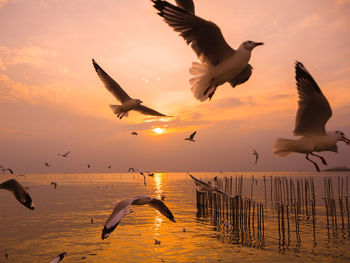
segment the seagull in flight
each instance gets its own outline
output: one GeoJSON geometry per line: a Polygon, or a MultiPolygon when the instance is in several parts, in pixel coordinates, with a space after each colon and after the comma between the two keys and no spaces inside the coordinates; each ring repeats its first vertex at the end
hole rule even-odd
{"type": "Polygon", "coordinates": [[[152,0],[155,8],[159,11],[157,14],[163,17],[165,22],[183,37],[187,44],[191,44],[192,48],[202,63],[193,62],[189,73],[195,76],[190,81],[192,86],[191,89],[196,99],[203,101],[212,98],[218,86],[228,82],[233,88],[247,81],[251,77],[253,67],[248,63],[250,59],[252,50],[258,46],[263,45],[263,42],[245,41],[235,50],[228,45],[223,36],[219,27],[214,23],[203,19],[195,15],[194,5],[193,0],[176,0],[177,7],[163,0],[152,0]]]}
{"type": "Polygon", "coordinates": [[[144,173],[143,172],[139,172],[141,176],[142,175],[144,179],[144,186],[146,186],[146,177],[144,173]]]}
{"type": "Polygon", "coordinates": [[[253,148],[253,153],[252,153],[255,157],[255,166],[257,164],[259,156],[258,152],[254,149],[253,148]]]}
{"type": "Polygon", "coordinates": [[[70,157],[68,156],[70,153],[70,151],[67,152],[63,154],[57,154],[58,156],[65,157],[70,157]]]}
{"type": "Polygon", "coordinates": [[[112,213],[107,220],[102,231],[101,239],[103,240],[107,238],[114,230],[118,225],[124,216],[133,212],[130,208],[130,205],[143,205],[147,204],[156,209],[170,220],[175,222],[175,218],[169,209],[162,201],[148,196],[141,195],[133,198],[125,199],[122,200],[117,203],[112,213]]]}
{"type": "Polygon", "coordinates": [[[188,137],[183,140],[187,140],[192,142],[195,142],[194,137],[196,135],[197,131],[194,132],[188,137]]]}
{"type": "Polygon", "coordinates": [[[49,262],[51,263],[57,263],[61,261],[66,256],[66,252],[64,252],[60,254],[56,257],[49,262]]]}
{"type": "Polygon", "coordinates": [[[134,131],[130,133],[133,135],[136,135],[137,137],[138,133],[134,131]]]}
{"type": "Polygon", "coordinates": [[[13,176],[14,174],[14,173],[12,169],[8,168],[4,168],[4,167],[0,165],[0,169],[1,168],[3,172],[9,171],[13,176]]]}
{"type": "Polygon", "coordinates": [[[48,167],[50,167],[50,164],[47,162],[45,162],[45,166],[48,167]]]}
{"type": "Polygon", "coordinates": [[[121,119],[125,116],[127,117],[129,111],[134,110],[139,112],[145,115],[157,116],[170,117],[156,111],[143,105],[141,105],[142,101],[138,99],[132,99],[122,88],[119,84],[115,81],[96,63],[94,59],[92,59],[92,62],[97,74],[105,86],[112,94],[116,99],[122,103],[121,105],[110,105],[113,112],[121,119]]]}
{"type": "Polygon", "coordinates": [[[337,143],[338,141],[342,141],[349,145],[350,141],[342,131],[326,132],[325,125],[332,115],[332,111],[328,101],[311,75],[304,66],[303,64],[297,61],[295,66],[297,87],[299,98],[294,133],[295,136],[301,136],[301,138],[297,140],[284,139],[278,138],[275,143],[273,150],[273,153],[279,156],[284,157],[293,152],[305,154],[307,160],[313,164],[318,172],[320,171],[318,164],[309,158],[310,155],[314,156],[320,159],[324,165],[327,165],[326,160],[321,156],[314,153],[315,152],[329,151],[338,152],[337,143]]]}
{"type": "Polygon", "coordinates": [[[31,210],[33,210],[35,209],[34,204],[30,196],[26,190],[24,188],[18,181],[14,179],[10,179],[0,184],[0,189],[8,190],[8,191],[12,192],[17,200],[23,205],[31,210]]]}

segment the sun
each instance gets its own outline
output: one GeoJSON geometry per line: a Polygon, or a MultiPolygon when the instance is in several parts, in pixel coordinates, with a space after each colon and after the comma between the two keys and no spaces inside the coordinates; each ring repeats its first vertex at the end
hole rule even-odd
{"type": "Polygon", "coordinates": [[[163,134],[164,132],[165,131],[161,128],[157,127],[158,128],[154,128],[153,131],[157,134],[163,134]]]}

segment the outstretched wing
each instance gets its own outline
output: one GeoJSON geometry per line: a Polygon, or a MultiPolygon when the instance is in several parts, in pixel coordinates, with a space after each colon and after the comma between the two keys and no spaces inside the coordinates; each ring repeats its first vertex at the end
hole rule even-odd
{"type": "Polygon", "coordinates": [[[140,104],[141,105],[139,105],[132,109],[136,111],[137,111],[145,115],[158,116],[167,116],[154,110],[145,106],[140,104]]]}
{"type": "Polygon", "coordinates": [[[177,6],[194,14],[195,13],[195,9],[194,5],[193,0],[175,0],[177,5],[177,6]]]}
{"type": "Polygon", "coordinates": [[[192,141],[196,133],[196,131],[194,132],[190,135],[190,138],[192,141]]]}
{"type": "Polygon", "coordinates": [[[107,89],[108,90],[114,95],[116,99],[122,103],[123,103],[131,99],[127,93],[121,88],[121,86],[108,75],[95,61],[96,60],[92,59],[92,62],[95,69],[99,77],[107,89]]]}
{"type": "Polygon", "coordinates": [[[200,59],[204,62],[209,62],[213,65],[217,65],[222,61],[233,55],[235,51],[228,45],[223,36],[219,27],[214,23],[203,19],[197,16],[193,13],[184,9],[175,6],[163,0],[152,0],[155,8],[159,11],[158,14],[163,17],[166,23],[170,26],[184,38],[188,45],[190,43],[192,48],[200,59]]]}
{"type": "Polygon", "coordinates": [[[151,199],[153,200],[149,203],[147,204],[156,209],[170,220],[174,222],[176,222],[174,217],[173,215],[167,206],[160,200],[156,199],[151,199]]]}
{"type": "Polygon", "coordinates": [[[35,208],[32,199],[28,193],[24,188],[18,181],[14,179],[10,179],[0,184],[0,189],[5,189],[12,192],[17,200],[23,205],[29,209],[32,210],[36,209],[35,208]]]}
{"type": "Polygon", "coordinates": [[[306,69],[303,64],[297,61],[295,66],[296,74],[297,88],[299,97],[295,128],[294,131],[294,135],[300,136],[313,135],[326,135],[325,126],[328,120],[332,115],[332,111],[328,101],[315,81],[311,75],[306,69]]]}

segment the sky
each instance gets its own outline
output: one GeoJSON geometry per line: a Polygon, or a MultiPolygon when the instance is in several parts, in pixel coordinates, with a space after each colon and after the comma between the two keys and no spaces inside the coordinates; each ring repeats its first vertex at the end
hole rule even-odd
{"type": "MultiPolygon", "coordinates": [[[[294,154],[281,158],[273,155],[272,150],[275,138],[297,138],[292,135],[298,99],[294,76],[294,60],[301,61],[313,76],[328,99],[333,110],[333,116],[327,124],[327,130],[341,130],[350,137],[350,0],[344,0],[271,0],[231,1],[195,0],[196,15],[214,22],[220,27],[227,42],[235,49],[245,40],[264,41],[265,45],[254,49],[250,62],[254,69],[250,81],[233,89],[227,83],[219,87],[212,101],[200,102],[193,97],[189,85],[191,63],[198,60],[192,49],[157,14],[150,0],[0,0],[0,164],[13,169],[17,173],[100,172],[126,172],[129,167],[153,171],[266,171],[315,170],[302,154],[294,154]],[[168,119],[154,119],[134,112],[119,121],[111,110],[108,104],[119,104],[104,87],[91,64],[92,58],[134,98],[140,98],[146,106],[173,117],[168,119]],[[183,140],[196,129],[196,143],[183,140]],[[258,165],[254,165],[253,147],[260,153],[258,165]],[[71,151],[70,158],[62,158],[56,154],[71,151]],[[154,133],[154,128],[162,128],[163,134],[154,133]],[[131,131],[138,131],[138,136],[131,135],[131,131]],[[46,161],[52,167],[44,167],[46,161]]],[[[350,147],[339,141],[339,153],[322,153],[330,167],[350,165],[350,147]]]]}

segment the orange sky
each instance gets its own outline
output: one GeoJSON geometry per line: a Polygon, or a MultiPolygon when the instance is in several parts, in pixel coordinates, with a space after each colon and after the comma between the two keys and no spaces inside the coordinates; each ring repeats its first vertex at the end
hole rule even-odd
{"type": "MultiPolygon", "coordinates": [[[[197,15],[217,23],[221,28],[227,42],[235,49],[245,40],[264,41],[265,45],[254,50],[251,61],[254,71],[249,81],[235,89],[226,84],[218,89],[212,101],[201,103],[196,101],[190,90],[188,69],[197,58],[191,48],[158,16],[149,0],[107,0],[102,2],[95,0],[0,0],[0,140],[1,146],[0,163],[20,172],[58,172],[87,171],[86,164],[90,163],[93,171],[104,171],[109,163],[117,171],[126,171],[131,165],[142,169],[170,171],[197,170],[285,170],[314,169],[302,156],[295,154],[282,159],[272,155],[273,141],[278,137],[292,138],[297,101],[294,74],[294,60],[300,60],[313,75],[333,108],[333,116],[327,126],[328,130],[342,130],[350,137],[350,16],[350,0],[311,0],[302,2],[293,0],[245,1],[224,0],[220,1],[199,0],[195,1],[197,15]],[[148,106],[173,117],[168,122],[152,120],[133,112],[128,119],[118,120],[107,105],[117,103],[98,78],[91,64],[92,57],[134,98],[139,98],[148,106]],[[182,140],[195,130],[199,130],[196,144],[182,140]],[[262,154],[259,163],[255,168],[250,146],[262,154]],[[59,159],[56,154],[72,150],[70,159],[59,159]],[[165,134],[157,135],[151,130],[157,127],[164,128],[165,134]],[[45,160],[54,165],[49,169],[42,166],[45,160]],[[139,132],[139,136],[129,135],[134,130],[139,132]]],[[[338,154],[330,153],[323,154],[331,166],[350,165],[350,148],[340,141],[338,154]]]]}

